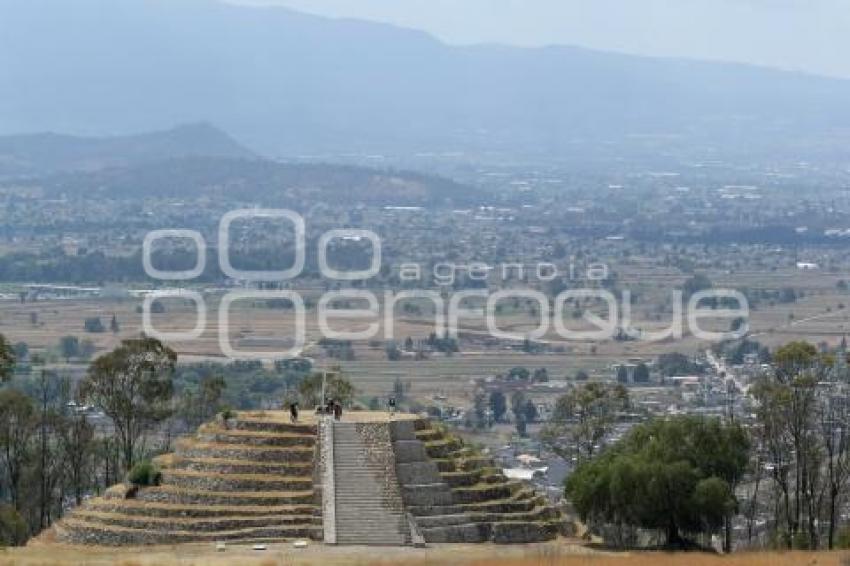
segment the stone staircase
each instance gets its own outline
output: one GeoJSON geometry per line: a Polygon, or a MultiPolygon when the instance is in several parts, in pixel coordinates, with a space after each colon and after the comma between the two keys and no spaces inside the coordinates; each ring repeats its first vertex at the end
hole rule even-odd
{"type": "Polygon", "coordinates": [[[191,542],[235,541],[242,542],[277,542],[305,538],[321,540],[322,530],[321,511],[314,492],[313,476],[317,427],[305,424],[290,424],[282,413],[241,413],[226,426],[219,422],[204,424],[194,438],[184,439],[177,444],[175,453],[159,457],[154,461],[162,471],[162,485],[140,488],[136,491],[123,484],[110,488],[103,496],[89,500],[55,525],[53,529],[57,540],[68,543],[110,545],[169,544],[191,542]]]}
{"type": "Polygon", "coordinates": [[[367,423],[333,422],[333,464],[335,499],[336,544],[404,545],[411,543],[411,536],[395,472],[395,461],[387,423],[367,423]]]}

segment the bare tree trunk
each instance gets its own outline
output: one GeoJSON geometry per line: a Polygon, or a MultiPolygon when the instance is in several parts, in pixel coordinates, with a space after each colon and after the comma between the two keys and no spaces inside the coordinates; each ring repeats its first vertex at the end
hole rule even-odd
{"type": "Polygon", "coordinates": [[[828,533],[828,549],[833,551],[834,545],[835,526],[837,519],[837,499],[838,495],[833,488],[830,492],[830,517],[828,533]]]}

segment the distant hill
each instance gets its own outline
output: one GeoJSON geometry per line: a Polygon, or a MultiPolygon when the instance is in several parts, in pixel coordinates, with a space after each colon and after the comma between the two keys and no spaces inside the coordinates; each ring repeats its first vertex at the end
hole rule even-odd
{"type": "Polygon", "coordinates": [[[60,135],[50,133],[12,136],[0,136],[0,176],[35,175],[65,171],[90,171],[102,169],[129,166],[168,159],[195,156],[242,158],[253,157],[252,153],[223,132],[207,124],[191,124],[165,131],[136,135],[97,138],[60,135]]]}
{"type": "Polygon", "coordinates": [[[697,141],[715,152],[783,147],[808,148],[833,131],[850,128],[850,82],[734,64],[637,57],[569,47],[517,48],[492,45],[448,46],[421,32],[379,24],[311,16],[280,8],[227,5],[210,0],[0,0],[0,128],[3,132],[52,131],[90,133],[134,132],[194,121],[211,121],[256,150],[277,155],[306,153],[477,150],[506,152],[541,151],[556,155],[579,154],[590,144],[635,146],[653,135],[675,148],[697,141]]]}
{"type": "Polygon", "coordinates": [[[257,159],[241,159],[206,157],[188,157],[128,167],[104,169],[92,172],[64,173],[30,181],[45,190],[48,194],[96,198],[100,196],[129,199],[144,197],[193,198],[204,197],[277,205],[283,202],[292,207],[299,205],[310,206],[324,202],[381,205],[422,205],[427,206],[449,204],[473,205],[489,202],[493,198],[478,189],[440,177],[405,171],[384,171],[354,166],[321,164],[290,164],[257,159]]]}

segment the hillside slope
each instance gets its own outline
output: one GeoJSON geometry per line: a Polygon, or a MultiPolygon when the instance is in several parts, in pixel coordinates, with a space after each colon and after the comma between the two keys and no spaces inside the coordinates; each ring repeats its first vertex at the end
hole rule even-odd
{"type": "Polygon", "coordinates": [[[25,175],[39,175],[64,171],[89,171],[107,168],[130,166],[161,160],[195,156],[239,158],[249,158],[253,156],[252,152],[240,145],[225,133],[208,124],[190,124],[163,131],[135,135],[100,137],[81,137],[49,133],[22,135],[0,136],[0,176],[25,175]]]}
{"type": "Polygon", "coordinates": [[[283,202],[292,205],[299,202],[310,205],[326,202],[387,206],[391,205],[412,206],[452,204],[471,205],[484,203],[493,199],[481,190],[440,177],[405,171],[380,170],[347,165],[282,163],[259,159],[237,159],[217,157],[189,157],[148,163],[135,166],[102,169],[97,171],[62,173],[28,181],[49,194],[69,197],[132,199],[152,197],[183,198],[221,198],[229,202],[254,202],[277,206],[283,202]]]}

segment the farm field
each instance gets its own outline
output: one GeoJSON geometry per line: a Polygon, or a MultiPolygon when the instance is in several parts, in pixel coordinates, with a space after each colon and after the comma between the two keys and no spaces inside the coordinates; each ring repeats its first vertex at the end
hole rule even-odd
{"type": "MultiPolygon", "coordinates": [[[[655,342],[606,340],[593,342],[567,341],[552,328],[539,340],[551,346],[547,352],[527,354],[506,342],[492,341],[484,319],[460,318],[461,351],[453,355],[434,354],[421,361],[408,357],[388,362],[384,346],[387,334],[387,322],[381,309],[380,330],[373,340],[353,341],[354,360],[329,359],[320,344],[321,333],[315,309],[308,307],[305,316],[305,356],[313,358],[317,367],[341,366],[364,396],[384,394],[398,376],[410,382],[414,396],[441,395],[453,400],[468,399],[471,380],[506,372],[513,367],[545,368],[554,380],[573,376],[579,369],[600,377],[610,376],[610,365],[631,358],[650,359],[671,350],[693,355],[708,346],[690,334],[686,321],[682,338],[655,342]]],[[[840,276],[790,271],[786,272],[709,273],[716,286],[730,289],[791,287],[804,293],[796,302],[786,304],[762,302],[750,311],[750,330],[753,337],[771,348],[798,339],[835,345],[850,328],[850,309],[843,308],[850,297],[835,288],[840,276]]],[[[73,335],[93,341],[97,354],[112,350],[121,339],[136,335],[143,329],[139,299],[52,299],[23,303],[16,300],[0,300],[0,331],[12,342],[25,341],[33,352],[45,352],[49,363],[60,366],[65,362],[54,354],[61,336],[73,335]],[[100,317],[107,326],[114,314],[120,326],[119,332],[84,333],[83,322],[89,317],[100,317]]],[[[236,350],[279,351],[291,348],[295,316],[291,310],[259,307],[244,301],[234,303],[229,310],[229,341],[236,350]]],[[[641,294],[641,301],[631,309],[632,326],[653,332],[669,327],[672,312],[664,305],[673,289],[654,284],[657,277],[639,270],[625,270],[619,284],[641,294]]],[[[169,341],[183,362],[224,360],[219,341],[219,295],[206,295],[207,311],[203,333],[197,339],[169,341]]],[[[166,312],[151,314],[152,325],[161,332],[186,332],[193,328],[198,314],[192,301],[166,299],[166,312]]],[[[409,336],[416,340],[426,338],[436,327],[431,312],[415,315],[397,310],[392,318],[393,338],[399,343],[409,336]]],[[[498,328],[521,335],[534,329],[538,322],[536,313],[508,308],[497,317],[498,328]]],[[[345,317],[342,310],[331,322],[334,329],[348,331],[364,329],[368,322],[345,317]]],[[[729,319],[706,319],[703,325],[716,330],[728,329],[729,319]]],[[[590,329],[588,322],[565,317],[564,324],[571,329],[590,329]]]]}

